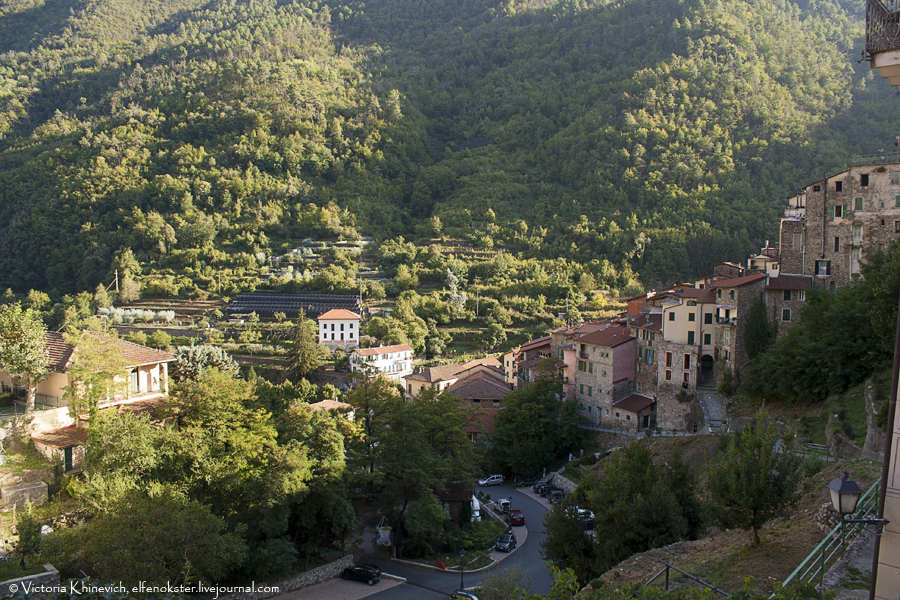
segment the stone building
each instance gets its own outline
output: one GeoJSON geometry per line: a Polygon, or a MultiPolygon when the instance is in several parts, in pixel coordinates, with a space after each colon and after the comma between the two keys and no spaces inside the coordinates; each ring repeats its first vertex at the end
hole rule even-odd
{"type": "Polygon", "coordinates": [[[603,320],[578,323],[574,325],[568,325],[553,329],[550,333],[550,355],[556,359],[556,365],[563,384],[564,396],[566,400],[574,398],[576,389],[576,378],[577,362],[574,344],[576,338],[610,327],[614,325],[613,320],[603,320]],[[566,349],[571,351],[566,353],[566,349]]]}
{"type": "Polygon", "coordinates": [[[848,285],[861,271],[860,265],[868,253],[885,249],[900,233],[900,163],[888,163],[856,166],[805,186],[802,193],[791,198],[781,225],[781,273],[812,276],[815,287],[832,290],[848,285]]]}
{"type": "Polygon", "coordinates": [[[801,275],[782,275],[778,277],[769,277],[765,287],[765,301],[768,317],[775,325],[777,332],[777,337],[784,335],[790,327],[800,319],[801,310],[808,302],[807,294],[812,285],[812,277],[801,275]]]}
{"type": "Polygon", "coordinates": [[[716,376],[720,378],[725,369],[730,370],[738,382],[749,361],[743,341],[746,317],[752,304],[763,297],[767,276],[762,273],[754,273],[732,279],[717,281],[712,287],[716,294],[715,331],[715,346],[716,376]]]}
{"type": "Polygon", "coordinates": [[[633,392],[635,339],[631,335],[630,330],[625,327],[609,327],[574,339],[574,345],[564,350],[564,354],[573,354],[576,365],[575,381],[576,385],[575,396],[582,408],[582,413],[589,424],[596,425],[605,425],[614,403],[633,392]]]}
{"type": "Polygon", "coordinates": [[[662,312],[652,313],[646,312],[629,318],[628,324],[635,339],[635,390],[640,393],[655,395],[658,380],[657,363],[658,344],[662,339],[662,312]]]}

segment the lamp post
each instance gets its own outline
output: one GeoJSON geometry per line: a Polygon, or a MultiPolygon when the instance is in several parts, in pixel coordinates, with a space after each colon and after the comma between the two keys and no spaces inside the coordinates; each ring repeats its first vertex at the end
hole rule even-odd
{"type": "Polygon", "coordinates": [[[833,507],[841,516],[841,559],[844,555],[844,531],[845,523],[853,523],[876,524],[882,527],[889,522],[882,519],[847,519],[846,516],[856,512],[856,507],[862,492],[856,482],[849,478],[848,470],[844,470],[843,476],[834,479],[828,485],[830,492],[833,507]]]}
{"type": "Polygon", "coordinates": [[[464,560],[465,550],[463,547],[460,551],[460,556],[461,560],[460,565],[461,580],[460,585],[460,590],[464,589],[464,560]]]}

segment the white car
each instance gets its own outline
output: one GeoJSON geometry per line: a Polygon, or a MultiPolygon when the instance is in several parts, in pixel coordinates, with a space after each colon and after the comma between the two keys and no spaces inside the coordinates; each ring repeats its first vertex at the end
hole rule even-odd
{"type": "Polygon", "coordinates": [[[502,485],[504,481],[503,476],[499,474],[494,474],[478,480],[478,485],[484,487],[482,486],[502,485]]]}

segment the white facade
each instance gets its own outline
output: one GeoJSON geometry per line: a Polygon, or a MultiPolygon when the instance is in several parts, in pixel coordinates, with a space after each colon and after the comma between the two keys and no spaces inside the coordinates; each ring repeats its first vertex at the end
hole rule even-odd
{"type": "Polygon", "coordinates": [[[335,309],[322,314],[317,318],[318,324],[318,337],[319,343],[332,349],[341,348],[348,350],[359,347],[360,327],[361,317],[353,312],[342,309],[335,309]]]}
{"type": "Polygon", "coordinates": [[[412,374],[412,366],[413,350],[408,344],[385,346],[354,350],[350,356],[351,371],[365,371],[370,369],[387,376],[390,380],[400,382],[405,377],[412,374]]]}

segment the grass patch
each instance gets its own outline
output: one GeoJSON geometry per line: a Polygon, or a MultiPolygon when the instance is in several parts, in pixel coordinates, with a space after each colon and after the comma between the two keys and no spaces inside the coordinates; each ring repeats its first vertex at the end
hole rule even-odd
{"type": "Polygon", "coordinates": [[[43,564],[37,563],[32,565],[27,562],[25,568],[22,567],[20,561],[13,558],[5,562],[0,562],[0,581],[5,581],[37,574],[44,572],[43,564]]]}
{"type": "Polygon", "coordinates": [[[847,565],[846,569],[847,574],[839,580],[840,587],[850,590],[869,590],[871,583],[871,574],[863,572],[851,565],[847,565]]]}
{"type": "Polygon", "coordinates": [[[24,470],[31,470],[52,469],[53,465],[49,460],[37,451],[31,443],[27,444],[16,443],[7,449],[6,455],[8,460],[3,468],[9,470],[14,476],[20,476],[24,470]]]}

